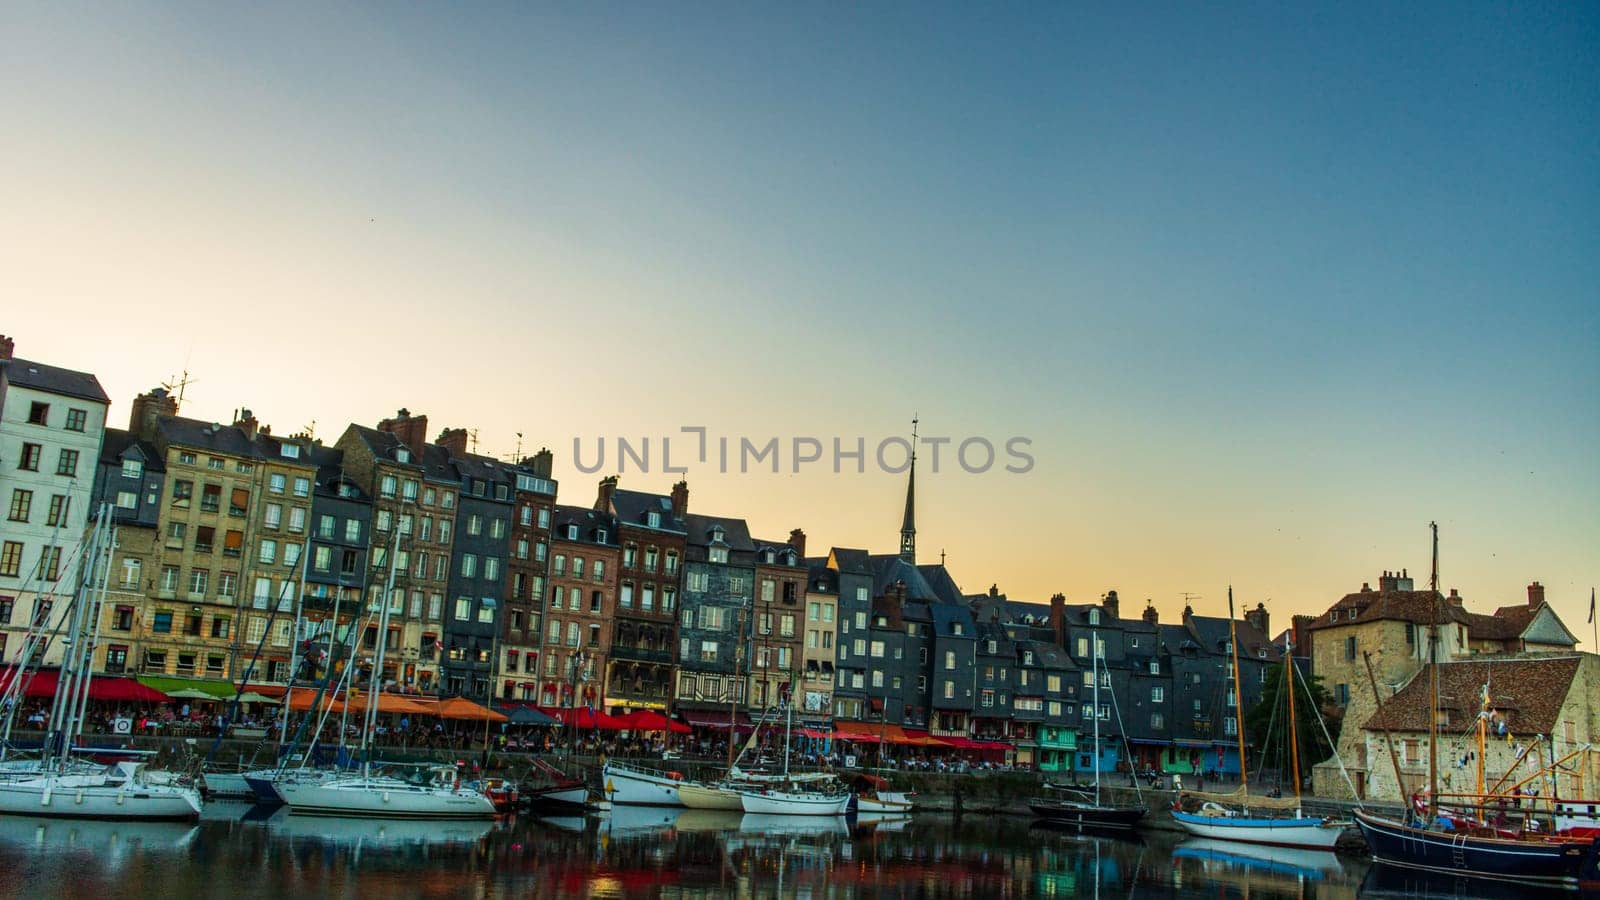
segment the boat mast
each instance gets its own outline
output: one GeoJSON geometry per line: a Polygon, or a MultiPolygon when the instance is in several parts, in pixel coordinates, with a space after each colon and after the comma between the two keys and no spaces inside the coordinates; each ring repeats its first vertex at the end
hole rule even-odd
{"type": "MultiPolygon", "coordinates": [[[[1397,790],[1404,797],[1405,783],[1391,733],[1386,723],[1382,729],[1396,780],[1397,790]]],[[[1379,693],[1372,666],[1370,651],[1363,651],[1363,659],[1375,702],[1375,714],[1382,705],[1382,699],[1379,693]]],[[[1406,817],[1409,820],[1413,812],[1408,811],[1406,817]]]]}
{"type": "Polygon", "coordinates": [[[1298,750],[1297,727],[1295,700],[1295,684],[1293,666],[1293,656],[1290,643],[1286,632],[1285,643],[1285,674],[1289,695],[1288,709],[1289,717],[1292,771],[1294,782],[1294,792],[1298,804],[1301,796],[1301,780],[1298,750]]]}
{"type": "Polygon", "coordinates": [[[1091,631],[1091,661],[1093,685],[1094,725],[1094,757],[1095,803],[1098,807],[1101,803],[1100,773],[1102,758],[1102,750],[1100,744],[1100,708],[1099,699],[1100,669],[1102,662],[1099,657],[1099,644],[1097,631],[1091,631]]]}
{"type": "Polygon", "coordinates": [[[1486,681],[1482,688],[1480,700],[1480,709],[1477,719],[1477,770],[1478,816],[1479,824],[1484,824],[1484,812],[1482,806],[1485,789],[1485,766],[1484,755],[1486,751],[1486,737],[1487,719],[1489,707],[1489,685],[1486,681]]]}
{"type": "Polygon", "coordinates": [[[744,650],[744,610],[742,606],[737,612],[735,637],[736,646],[735,659],[734,686],[730,691],[730,716],[727,742],[728,758],[728,768],[731,775],[735,760],[736,727],[739,692],[737,688],[741,677],[741,667],[744,650]]]}
{"type": "Polygon", "coordinates": [[[1230,584],[1228,591],[1230,642],[1237,741],[1240,767],[1241,789],[1246,797],[1248,790],[1247,768],[1245,757],[1245,741],[1243,723],[1243,702],[1238,653],[1237,633],[1232,588],[1230,584]]]}
{"type": "Polygon", "coordinates": [[[391,597],[396,579],[400,530],[397,522],[389,553],[389,568],[384,589],[379,599],[381,607],[373,670],[368,686],[368,700],[366,718],[361,747],[363,752],[363,774],[370,776],[371,743],[377,720],[379,695],[381,691],[384,654],[387,641],[387,628],[391,606],[391,597]]]}
{"type": "Polygon", "coordinates": [[[1439,600],[1438,571],[1438,527],[1436,522],[1430,522],[1432,537],[1432,558],[1430,586],[1434,596],[1435,612],[1430,629],[1430,657],[1432,675],[1431,680],[1429,784],[1428,818],[1430,823],[1437,817],[1437,759],[1439,704],[1439,662],[1438,658],[1439,640],[1438,604],[1439,600]]]}

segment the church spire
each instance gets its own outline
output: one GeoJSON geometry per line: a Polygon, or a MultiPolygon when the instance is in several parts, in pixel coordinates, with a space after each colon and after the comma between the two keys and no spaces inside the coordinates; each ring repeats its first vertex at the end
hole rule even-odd
{"type": "Polygon", "coordinates": [[[914,484],[918,419],[914,414],[909,473],[900,545],[900,559],[915,566],[914,484]]]}

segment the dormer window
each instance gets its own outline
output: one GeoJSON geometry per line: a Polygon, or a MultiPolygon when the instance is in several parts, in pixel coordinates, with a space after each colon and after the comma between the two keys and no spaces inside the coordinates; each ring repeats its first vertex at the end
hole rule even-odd
{"type": "Polygon", "coordinates": [[[284,443],[280,445],[280,453],[284,458],[297,459],[300,457],[300,448],[297,444],[289,443],[284,443]]]}
{"type": "Polygon", "coordinates": [[[1100,624],[1100,611],[1097,609],[1091,609],[1089,612],[1089,624],[1092,626],[1096,626],[1100,624]]]}
{"type": "Polygon", "coordinates": [[[578,539],[578,526],[575,524],[567,524],[566,531],[567,540],[574,541],[578,539]]]}
{"type": "Polygon", "coordinates": [[[656,511],[649,511],[646,516],[646,523],[648,527],[655,528],[660,527],[660,513],[656,511]]]}
{"type": "Polygon", "coordinates": [[[714,525],[711,530],[711,540],[714,542],[721,542],[724,540],[725,530],[719,525],[714,525]]]}
{"type": "Polygon", "coordinates": [[[725,547],[714,547],[708,548],[708,559],[710,563],[726,564],[728,561],[728,549],[725,547]]]}
{"type": "Polygon", "coordinates": [[[602,544],[606,542],[608,537],[607,529],[601,529],[597,529],[595,533],[595,541],[602,544]]]}
{"type": "Polygon", "coordinates": [[[784,557],[785,564],[789,566],[795,566],[797,563],[797,554],[791,550],[785,552],[784,557]]]}
{"type": "Polygon", "coordinates": [[[1267,651],[1263,648],[1258,648],[1258,657],[1264,659],[1267,657],[1267,651]]]}
{"type": "Polygon", "coordinates": [[[763,561],[768,564],[773,564],[776,558],[775,553],[769,549],[763,552],[763,561]]]}
{"type": "Polygon", "coordinates": [[[956,636],[961,636],[963,633],[963,627],[961,623],[957,622],[952,624],[952,633],[956,636]]]}
{"type": "Polygon", "coordinates": [[[403,464],[410,463],[411,455],[409,448],[402,447],[396,449],[395,454],[396,461],[403,464]]]}
{"type": "Polygon", "coordinates": [[[987,641],[986,648],[988,654],[993,655],[998,654],[998,642],[992,639],[987,641]]]}

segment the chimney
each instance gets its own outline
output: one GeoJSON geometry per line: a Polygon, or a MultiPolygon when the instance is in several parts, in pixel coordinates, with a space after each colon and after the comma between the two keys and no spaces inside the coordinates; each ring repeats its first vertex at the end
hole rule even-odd
{"type": "Polygon", "coordinates": [[[426,415],[411,416],[408,409],[401,408],[395,417],[380,421],[377,426],[378,430],[395,435],[401,442],[409,448],[415,460],[420,462],[425,444],[428,419],[426,415]]]}
{"type": "Polygon", "coordinates": [[[468,432],[462,428],[447,428],[442,430],[434,442],[447,450],[452,457],[463,457],[467,454],[468,432]]]}
{"type": "Polygon", "coordinates": [[[1120,619],[1119,610],[1119,600],[1116,590],[1109,590],[1103,598],[1103,606],[1109,618],[1114,621],[1120,619]]]}
{"type": "Polygon", "coordinates": [[[1448,599],[1452,606],[1459,607],[1463,606],[1463,599],[1459,594],[1457,588],[1450,588],[1448,599]]]}
{"type": "Polygon", "coordinates": [[[1409,591],[1414,590],[1414,584],[1411,578],[1406,574],[1406,570],[1402,569],[1398,572],[1385,570],[1380,578],[1379,591],[1409,591]]]}
{"type": "Polygon", "coordinates": [[[553,466],[553,453],[547,448],[542,448],[534,456],[525,458],[521,461],[520,466],[530,470],[532,475],[539,478],[550,479],[553,466]]]}
{"type": "Polygon", "coordinates": [[[796,528],[791,531],[789,537],[789,545],[794,548],[803,562],[805,557],[806,539],[806,534],[802,529],[796,528]]]}
{"type": "Polygon", "coordinates": [[[595,505],[595,509],[605,512],[610,511],[612,498],[618,484],[619,477],[615,475],[608,475],[599,480],[597,499],[595,505]]]}
{"type": "Polygon", "coordinates": [[[1142,618],[1145,623],[1153,626],[1159,624],[1159,615],[1151,600],[1147,599],[1147,607],[1142,614],[1142,618]]]}
{"type": "Polygon", "coordinates": [[[165,388],[155,388],[148,392],[137,396],[133,400],[130,415],[129,430],[141,440],[154,441],[158,418],[176,416],[177,406],[175,399],[170,396],[165,388]]]}
{"type": "Polygon", "coordinates": [[[249,440],[254,441],[260,429],[258,420],[247,407],[237,412],[234,426],[240,428],[249,440]]]}
{"type": "Polygon", "coordinates": [[[1306,658],[1311,656],[1309,628],[1311,624],[1315,622],[1317,617],[1308,615],[1293,615],[1291,619],[1294,649],[1294,655],[1306,658]]]}
{"type": "Polygon", "coordinates": [[[1246,610],[1243,617],[1245,621],[1255,627],[1270,640],[1272,636],[1269,626],[1270,622],[1269,614],[1263,603],[1259,602],[1254,610],[1246,610]]]}
{"type": "Polygon", "coordinates": [[[875,613],[882,615],[888,620],[888,627],[897,630],[903,629],[903,608],[907,593],[907,587],[903,581],[897,581],[886,589],[885,593],[874,605],[875,613]]]}
{"type": "Polygon", "coordinates": [[[991,585],[987,595],[992,598],[997,598],[999,594],[997,583],[991,585]]]}
{"type": "Polygon", "coordinates": [[[1050,597],[1050,626],[1054,636],[1055,643],[1059,646],[1065,647],[1065,594],[1057,593],[1050,597]]]}
{"type": "Polygon", "coordinates": [[[681,480],[673,486],[671,497],[672,510],[675,517],[682,518],[686,513],[689,491],[686,480],[681,480]]]}
{"type": "Polygon", "coordinates": [[[1535,609],[1545,604],[1544,587],[1537,580],[1528,585],[1527,591],[1529,608],[1535,609]]]}
{"type": "Polygon", "coordinates": [[[15,342],[12,337],[4,335],[0,335],[0,360],[8,360],[13,358],[15,342]]]}

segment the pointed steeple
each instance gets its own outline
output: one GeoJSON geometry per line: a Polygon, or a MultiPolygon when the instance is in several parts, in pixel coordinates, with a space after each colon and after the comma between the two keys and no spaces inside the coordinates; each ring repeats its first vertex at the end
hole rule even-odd
{"type": "Polygon", "coordinates": [[[900,544],[900,558],[909,564],[915,565],[914,485],[918,418],[914,416],[913,421],[912,449],[909,469],[908,482],[900,544]]]}

